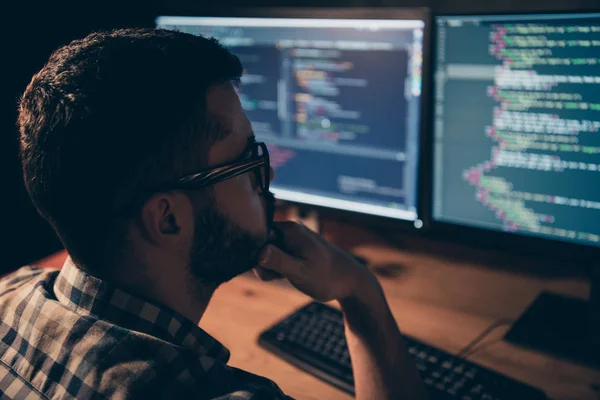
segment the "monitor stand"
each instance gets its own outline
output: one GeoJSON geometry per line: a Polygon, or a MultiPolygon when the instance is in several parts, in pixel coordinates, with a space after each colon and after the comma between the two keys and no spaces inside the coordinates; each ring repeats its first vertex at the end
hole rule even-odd
{"type": "Polygon", "coordinates": [[[596,268],[592,270],[590,297],[588,301],[542,291],[530,306],[513,325],[509,332],[505,336],[506,340],[518,345],[542,351],[596,369],[600,369],[600,271],[596,268]]]}

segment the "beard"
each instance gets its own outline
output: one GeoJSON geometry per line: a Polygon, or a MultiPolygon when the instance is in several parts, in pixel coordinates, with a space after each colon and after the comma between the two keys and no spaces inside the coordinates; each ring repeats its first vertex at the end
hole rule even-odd
{"type": "Polygon", "coordinates": [[[266,231],[265,235],[253,233],[242,228],[236,223],[219,211],[213,199],[205,210],[196,217],[194,239],[190,253],[190,270],[193,282],[191,282],[193,291],[199,294],[208,288],[214,290],[221,284],[256,267],[259,253],[265,244],[270,232],[275,212],[275,197],[270,191],[262,194],[265,200],[265,211],[266,231]]]}

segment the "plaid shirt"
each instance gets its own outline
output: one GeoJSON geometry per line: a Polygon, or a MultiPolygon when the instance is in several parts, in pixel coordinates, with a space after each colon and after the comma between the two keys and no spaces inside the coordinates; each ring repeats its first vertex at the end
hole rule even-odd
{"type": "Polygon", "coordinates": [[[272,381],[226,365],[229,358],[228,350],[195,324],[169,309],[144,301],[81,271],[68,259],[61,271],[26,266],[0,281],[0,399],[72,399],[107,398],[130,399],[166,398],[183,399],[191,398],[233,400],[288,399],[272,381]]]}

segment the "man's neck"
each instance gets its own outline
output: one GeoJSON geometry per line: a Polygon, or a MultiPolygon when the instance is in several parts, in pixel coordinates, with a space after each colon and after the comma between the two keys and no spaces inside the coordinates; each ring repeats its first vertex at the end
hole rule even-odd
{"type": "Polygon", "coordinates": [[[186,272],[188,268],[175,268],[139,266],[133,270],[137,273],[132,273],[132,268],[122,268],[123,273],[115,279],[114,283],[128,293],[168,307],[192,322],[198,324],[206,309],[216,288],[199,283],[194,283],[194,279],[186,273],[180,273],[181,269],[186,272]],[[153,271],[162,271],[157,274],[153,271]],[[171,273],[165,274],[170,269],[171,273]],[[142,274],[136,271],[144,271],[142,274]]]}

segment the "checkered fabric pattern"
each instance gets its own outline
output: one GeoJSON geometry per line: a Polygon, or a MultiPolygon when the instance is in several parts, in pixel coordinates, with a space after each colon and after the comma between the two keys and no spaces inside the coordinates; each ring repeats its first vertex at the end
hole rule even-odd
{"type": "Polygon", "coordinates": [[[138,298],[80,270],[68,259],[60,272],[31,266],[24,267],[0,281],[0,399],[90,399],[94,398],[139,399],[161,398],[176,399],[190,398],[232,400],[288,399],[272,381],[226,365],[229,358],[228,350],[195,324],[169,309],[138,298]]]}

